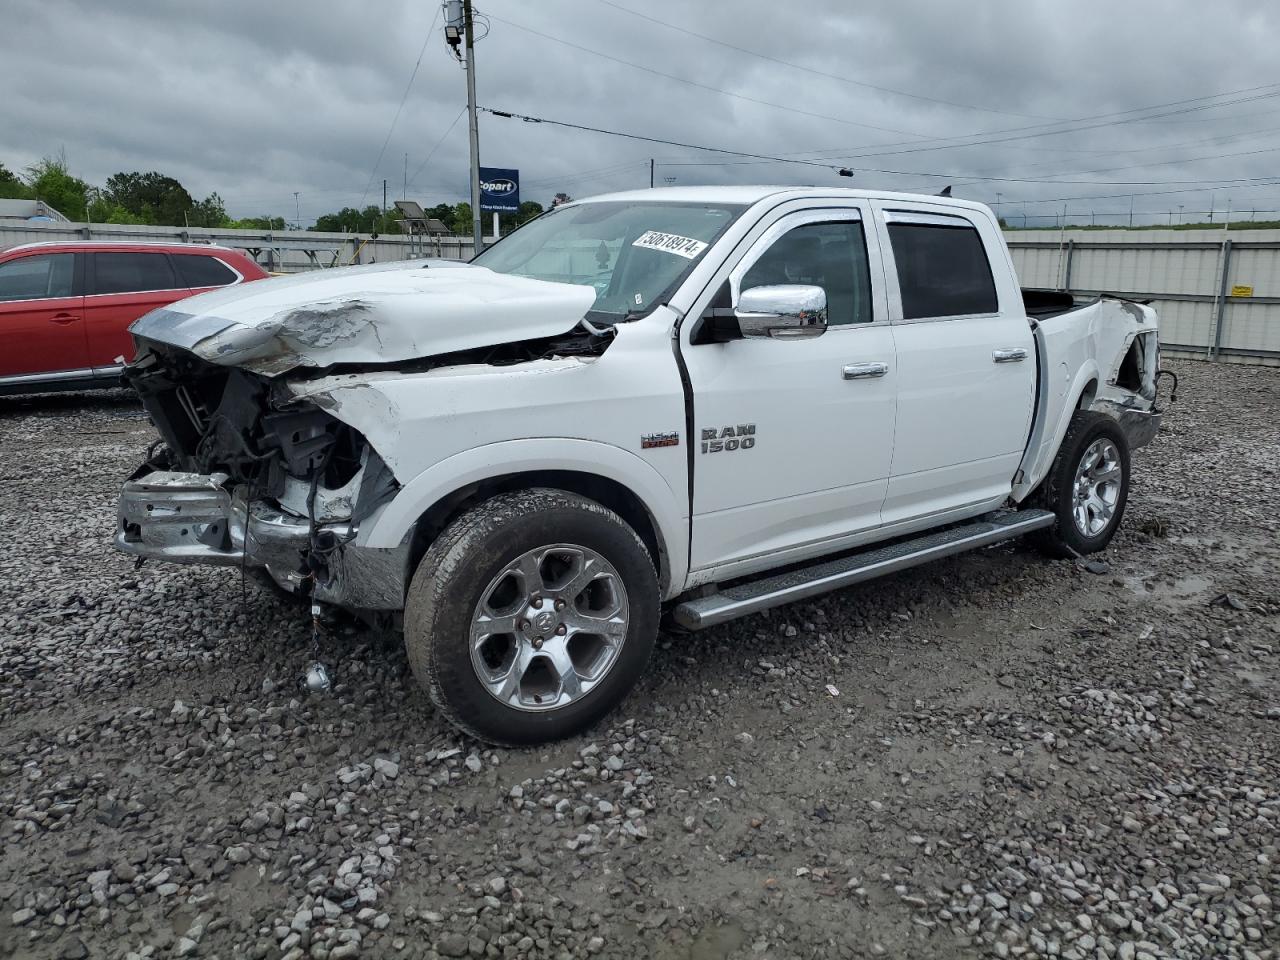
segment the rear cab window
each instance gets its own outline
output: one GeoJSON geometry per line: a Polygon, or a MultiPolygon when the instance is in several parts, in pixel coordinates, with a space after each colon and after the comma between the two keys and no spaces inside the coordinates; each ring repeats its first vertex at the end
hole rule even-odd
{"type": "Polygon", "coordinates": [[[205,254],[173,254],[172,258],[182,282],[187,286],[193,288],[203,288],[229,285],[236,282],[239,278],[238,274],[216,257],[205,254]]]}
{"type": "Polygon", "coordinates": [[[42,299],[66,298],[74,295],[74,253],[52,253],[22,257],[0,264],[0,302],[42,299]]]}
{"type": "Polygon", "coordinates": [[[886,216],[902,301],[903,316],[906,320],[993,314],[998,312],[998,300],[994,277],[987,254],[977,228],[963,217],[887,210],[886,216]]]}
{"type": "Polygon", "coordinates": [[[91,293],[99,295],[169,290],[187,286],[177,280],[167,254],[160,252],[122,252],[99,252],[92,255],[94,263],[94,284],[91,293]]]}

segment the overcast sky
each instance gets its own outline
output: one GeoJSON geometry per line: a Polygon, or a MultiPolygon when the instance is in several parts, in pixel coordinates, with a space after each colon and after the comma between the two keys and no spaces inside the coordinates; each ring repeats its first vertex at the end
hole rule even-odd
{"type": "MultiPolygon", "coordinates": [[[[1069,200],[1072,213],[1128,211],[1130,192],[1140,213],[1208,209],[1212,180],[1277,177],[1277,185],[1225,184],[1212,191],[1219,207],[1280,209],[1280,67],[1280,4],[1069,0],[871,1],[488,0],[478,7],[491,27],[476,52],[480,104],[590,126],[755,154],[801,156],[855,169],[852,181],[822,166],[733,161],[704,152],[480,115],[481,162],[521,169],[523,198],[547,202],[560,189],[576,197],[649,185],[649,157],[657,158],[657,183],[823,183],[935,191],[951,182],[957,195],[994,203],[1016,224],[1027,201],[1120,194],[1115,198],[1069,200]],[[1103,115],[1246,90],[1237,94],[1117,117],[1103,115]],[[1173,111],[1174,115],[1137,122],[1112,122],[1173,111]]],[[[324,212],[381,200],[383,177],[391,200],[403,194],[407,153],[408,196],[426,204],[467,198],[465,75],[445,46],[434,0],[193,2],[166,0],[6,0],[0,80],[0,161],[15,170],[63,149],[73,172],[96,185],[117,170],[158,170],[178,178],[198,198],[217,190],[233,215],[295,215],[295,190],[304,224],[324,212]],[[421,64],[393,130],[393,120],[420,52],[421,64]]],[[[1058,200],[1025,207],[1033,215],[1063,208],[1058,200]]]]}

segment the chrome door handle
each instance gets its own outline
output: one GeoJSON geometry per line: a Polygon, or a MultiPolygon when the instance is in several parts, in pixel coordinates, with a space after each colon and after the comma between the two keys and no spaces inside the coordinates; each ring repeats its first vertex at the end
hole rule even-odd
{"type": "Polygon", "coordinates": [[[1028,351],[1024,348],[1006,348],[993,350],[993,362],[998,363],[1016,362],[1026,359],[1028,355],[1028,351]]]}
{"type": "Polygon", "coordinates": [[[888,364],[883,362],[865,362],[845,365],[842,371],[843,379],[848,380],[876,378],[885,376],[889,369],[888,364]]]}

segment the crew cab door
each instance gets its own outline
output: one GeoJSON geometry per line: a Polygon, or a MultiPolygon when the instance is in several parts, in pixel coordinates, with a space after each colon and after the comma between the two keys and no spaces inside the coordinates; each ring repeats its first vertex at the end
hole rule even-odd
{"type": "Polygon", "coordinates": [[[887,483],[894,432],[894,399],[897,377],[892,331],[886,320],[885,291],[875,230],[865,227],[870,209],[861,202],[839,201],[813,209],[782,208],[763,218],[738,246],[681,326],[681,351],[691,388],[693,500],[691,571],[711,571],[703,579],[744,573],[837,548],[842,539],[877,527],[887,483]],[[728,312],[744,289],[775,284],[819,285],[826,291],[829,329],[811,339],[731,339],[727,342],[706,342],[707,308],[728,312]]]}
{"type": "Polygon", "coordinates": [[[52,252],[15,257],[0,264],[0,380],[52,373],[82,376],[88,364],[82,297],[80,293],[79,272],[83,255],[66,252],[52,252]]]}
{"type": "Polygon", "coordinates": [[[882,201],[875,203],[885,253],[898,366],[897,431],[883,519],[885,524],[923,526],[996,507],[1008,495],[1027,442],[1033,412],[1037,371],[1033,336],[1007,252],[991,216],[962,208],[882,201]]]}

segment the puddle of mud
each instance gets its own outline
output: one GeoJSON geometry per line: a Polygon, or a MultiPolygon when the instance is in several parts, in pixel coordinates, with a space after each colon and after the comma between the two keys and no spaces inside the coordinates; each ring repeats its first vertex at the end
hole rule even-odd
{"type": "Polygon", "coordinates": [[[1173,579],[1151,580],[1151,572],[1124,577],[1124,586],[1136,595],[1149,599],[1164,600],[1188,600],[1200,597],[1208,593],[1212,587],[1212,582],[1208,577],[1197,575],[1186,576],[1173,579]]]}

